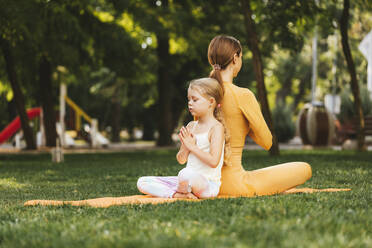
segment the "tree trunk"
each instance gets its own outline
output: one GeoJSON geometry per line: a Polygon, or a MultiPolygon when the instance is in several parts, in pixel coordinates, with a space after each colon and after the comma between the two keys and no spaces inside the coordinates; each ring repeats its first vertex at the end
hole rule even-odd
{"type": "Polygon", "coordinates": [[[14,97],[12,100],[7,103],[8,113],[8,119],[9,123],[16,118],[17,114],[17,111],[15,102],[14,97]]]}
{"type": "Polygon", "coordinates": [[[150,108],[146,109],[145,110],[143,118],[143,134],[142,139],[147,141],[154,140],[154,134],[155,130],[154,119],[156,119],[156,115],[154,113],[155,109],[154,107],[156,106],[151,106],[150,108]]]}
{"type": "Polygon", "coordinates": [[[46,140],[46,146],[55,147],[56,145],[57,134],[56,129],[56,118],[54,108],[54,104],[52,82],[52,69],[51,64],[47,57],[44,54],[41,58],[39,68],[39,76],[40,96],[40,100],[42,104],[43,110],[43,118],[45,130],[46,140]]]}
{"type": "Polygon", "coordinates": [[[267,98],[267,94],[265,85],[264,81],[263,66],[260,52],[258,42],[258,37],[255,28],[254,22],[252,18],[252,13],[249,0],[241,0],[242,10],[244,16],[246,32],[247,32],[247,38],[249,42],[249,46],[251,50],[253,55],[253,59],[255,76],[257,83],[258,94],[262,109],[264,117],[266,121],[273,136],[273,144],[270,150],[270,155],[279,155],[279,147],[276,135],[274,129],[274,124],[272,120],[272,117],[267,98]]]}
{"type": "Polygon", "coordinates": [[[26,142],[26,149],[31,150],[36,149],[36,145],[32,130],[29,125],[29,120],[26,112],[24,96],[20,87],[18,83],[17,78],[14,59],[11,50],[9,43],[2,39],[0,41],[3,52],[6,65],[6,69],[8,76],[9,81],[10,81],[14,96],[17,111],[20,118],[22,128],[26,142]]]}
{"type": "Polygon", "coordinates": [[[157,45],[158,67],[158,83],[159,123],[158,127],[159,135],[157,142],[157,146],[167,146],[173,144],[171,137],[173,131],[172,124],[172,110],[171,106],[172,92],[173,89],[170,81],[169,68],[169,35],[164,30],[164,33],[158,34],[157,37],[158,47],[157,45]]]}
{"type": "Polygon", "coordinates": [[[358,119],[357,137],[358,145],[358,150],[365,150],[365,146],[364,125],[365,127],[363,112],[361,102],[359,85],[358,84],[355,66],[350,49],[348,41],[348,29],[349,13],[350,5],[349,0],[344,0],[344,6],[341,18],[340,19],[340,29],[342,42],[342,46],[344,54],[346,59],[348,70],[350,74],[351,80],[351,87],[354,98],[354,109],[358,119]]]}
{"type": "Polygon", "coordinates": [[[173,130],[178,127],[177,126],[180,120],[180,118],[184,109],[184,104],[177,103],[179,104],[177,106],[173,108],[173,112],[172,117],[173,117],[172,128],[173,130]]]}
{"type": "Polygon", "coordinates": [[[173,97],[172,102],[172,119],[173,117],[172,127],[173,131],[178,126],[181,116],[184,112],[185,108],[187,108],[187,100],[185,96],[186,95],[184,87],[179,87],[182,86],[177,80],[175,83],[179,85],[174,85],[173,97]]]}
{"type": "Polygon", "coordinates": [[[134,142],[135,140],[134,126],[130,125],[128,128],[129,143],[130,142],[134,142]]]}

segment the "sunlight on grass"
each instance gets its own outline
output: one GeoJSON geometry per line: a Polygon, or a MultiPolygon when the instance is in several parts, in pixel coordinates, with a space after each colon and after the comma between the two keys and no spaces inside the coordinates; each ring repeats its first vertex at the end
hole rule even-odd
{"type": "Polygon", "coordinates": [[[20,183],[18,183],[14,177],[10,178],[0,178],[0,188],[7,189],[20,189],[29,186],[28,184],[20,183]]]}
{"type": "Polygon", "coordinates": [[[251,170],[291,161],[305,161],[312,165],[313,177],[300,187],[327,188],[352,188],[347,192],[282,195],[260,197],[208,200],[196,203],[180,202],[156,205],[135,205],[117,206],[104,209],[66,206],[54,207],[23,207],[24,201],[36,199],[78,200],[110,196],[123,196],[139,194],[136,184],[138,177],[147,175],[164,176],[176,175],[183,166],[178,165],[175,156],[177,151],[173,149],[165,150],[128,152],[107,154],[66,154],[64,163],[52,165],[47,155],[0,155],[0,161],[6,161],[0,168],[0,218],[0,247],[212,247],[372,247],[372,239],[369,231],[371,224],[372,180],[371,153],[361,153],[325,151],[283,151],[283,155],[276,157],[268,156],[266,152],[245,151],[243,155],[243,164],[245,168],[251,170]]]}

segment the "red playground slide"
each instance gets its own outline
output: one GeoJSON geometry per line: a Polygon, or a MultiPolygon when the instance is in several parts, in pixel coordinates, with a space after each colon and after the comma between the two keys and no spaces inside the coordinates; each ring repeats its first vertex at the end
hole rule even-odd
{"type": "MultiPolygon", "coordinates": [[[[0,144],[1,144],[7,140],[22,127],[21,126],[19,115],[3,130],[0,133],[0,144]]],[[[41,108],[39,107],[35,108],[34,108],[27,110],[27,114],[30,121],[31,120],[40,115],[41,108]]]]}

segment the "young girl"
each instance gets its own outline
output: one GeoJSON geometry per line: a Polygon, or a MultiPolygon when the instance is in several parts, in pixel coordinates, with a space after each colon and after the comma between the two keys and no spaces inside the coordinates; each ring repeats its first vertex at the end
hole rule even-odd
{"type": "Polygon", "coordinates": [[[181,142],[181,147],[176,157],[178,162],[181,164],[187,163],[186,167],[179,172],[178,177],[156,177],[150,176],[138,178],[137,186],[140,192],[158,197],[175,198],[206,198],[215,197],[218,195],[221,183],[221,170],[224,160],[226,135],[221,112],[221,103],[223,96],[223,91],[222,87],[217,80],[210,78],[203,78],[191,81],[188,90],[188,105],[190,113],[194,116],[195,121],[191,121],[186,127],[182,127],[179,133],[179,137],[181,142]]]}

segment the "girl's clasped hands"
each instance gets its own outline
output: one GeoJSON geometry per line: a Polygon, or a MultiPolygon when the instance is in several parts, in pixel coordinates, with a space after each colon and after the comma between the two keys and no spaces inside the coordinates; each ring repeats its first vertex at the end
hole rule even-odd
{"type": "Polygon", "coordinates": [[[186,127],[182,126],[178,135],[180,139],[181,143],[187,150],[191,151],[196,145],[196,140],[194,136],[186,127]]]}

